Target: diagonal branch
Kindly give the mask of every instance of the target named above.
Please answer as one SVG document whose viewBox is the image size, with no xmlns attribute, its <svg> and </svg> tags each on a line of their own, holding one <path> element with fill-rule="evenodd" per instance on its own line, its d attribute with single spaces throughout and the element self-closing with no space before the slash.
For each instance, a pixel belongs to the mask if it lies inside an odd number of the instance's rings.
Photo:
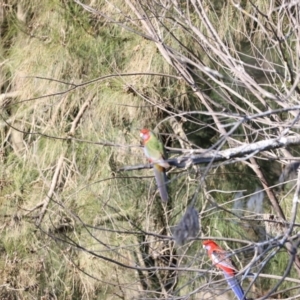
<svg viewBox="0 0 300 300">
<path fill-rule="evenodd" d="M 48 206 L 56 187 L 58 182 L 58 178 L 63 164 L 64 157 L 63 153 L 58 160 L 55 171 L 53 175 L 51 183 L 50 188 L 44 200 L 43 201 L 43 206 L 36 224 L 38 226 L 40 225 L 46 212 Z"/>
<path fill-rule="evenodd" d="M 282 137 L 274 139 L 270 139 L 261 141 L 254 143 L 248 144 L 244 144 L 240 146 L 220 151 L 213 150 L 209 149 L 205 150 L 185 150 L 185 156 L 180 156 L 182 157 L 168 159 L 168 163 L 172 166 L 179 168 L 185 168 L 191 165 L 198 164 L 203 164 L 211 162 L 216 162 L 228 160 L 236 158 L 240 158 L 240 160 L 245 160 L 259 153 L 264 151 L 286 147 L 296 145 L 300 145 L 300 136 L 292 136 L 288 137 Z M 119 169 L 118 171 L 129 171 L 152 168 L 151 163 L 146 165 L 126 166 Z"/>
</svg>

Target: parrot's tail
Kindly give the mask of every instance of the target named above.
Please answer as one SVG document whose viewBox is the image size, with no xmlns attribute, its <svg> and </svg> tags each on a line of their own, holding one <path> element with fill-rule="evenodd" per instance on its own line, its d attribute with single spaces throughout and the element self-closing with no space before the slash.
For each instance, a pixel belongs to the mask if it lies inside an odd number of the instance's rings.
<svg viewBox="0 0 300 300">
<path fill-rule="evenodd" d="M 238 280 L 235 276 L 229 275 L 224 272 L 225 277 L 230 287 L 236 296 L 238 300 L 247 300 L 245 296 L 244 292 Z"/>
<path fill-rule="evenodd" d="M 167 185 L 167 177 L 164 168 L 160 166 L 155 164 L 153 168 L 156 181 L 159 191 L 161 198 L 163 202 L 167 202 L 168 198 Z"/>
</svg>

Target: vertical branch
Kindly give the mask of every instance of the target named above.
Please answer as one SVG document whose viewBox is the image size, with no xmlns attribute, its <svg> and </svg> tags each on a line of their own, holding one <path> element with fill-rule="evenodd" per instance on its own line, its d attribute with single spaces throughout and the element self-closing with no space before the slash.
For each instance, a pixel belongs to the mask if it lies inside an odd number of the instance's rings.
<svg viewBox="0 0 300 300">
<path fill-rule="evenodd" d="M 291 212 L 291 216 L 290 225 L 288 229 L 286 230 L 282 243 L 285 243 L 285 242 L 292 233 L 295 223 L 298 210 L 300 186 L 300 171 L 298 167 L 297 174 L 298 174 L 297 179 L 297 183 L 293 199 L 293 204 Z M 295 265 L 297 271 L 299 276 L 300 276 L 300 259 L 299 255 L 295 254 L 295 250 L 297 254 L 297 249 L 295 249 L 295 247 L 291 242 L 287 242 L 286 247 L 289 252 L 291 256 L 295 255 L 294 265 Z"/>
</svg>

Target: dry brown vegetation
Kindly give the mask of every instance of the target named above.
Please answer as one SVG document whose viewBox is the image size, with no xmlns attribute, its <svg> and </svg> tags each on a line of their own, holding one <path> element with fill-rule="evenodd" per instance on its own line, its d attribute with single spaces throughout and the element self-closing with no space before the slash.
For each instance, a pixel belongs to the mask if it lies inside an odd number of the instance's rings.
<svg viewBox="0 0 300 300">
<path fill-rule="evenodd" d="M 222 277 L 211 264 L 202 248 L 201 240 L 208 237 L 215 238 L 224 248 L 233 252 L 239 268 L 256 274 L 255 279 L 243 279 L 243 286 L 250 299 L 297 299 L 299 292 L 300 259 L 298 255 L 299 235 L 298 199 L 300 180 L 297 176 L 299 144 L 300 4 L 296 1 L 253 1 L 147 0 L 75 1 L 69 0 L 3 0 L 0 4 L 0 87 L 1 148 L 0 153 L 0 299 L 233 299 Z M 170 201 L 165 206 L 160 200 L 152 173 L 140 147 L 139 128 L 151 128 L 158 132 L 167 149 L 172 167 L 168 172 Z M 198 210 L 201 227 L 198 236 L 179 246 L 174 243 L 172 233 L 191 203 Z"/>
</svg>

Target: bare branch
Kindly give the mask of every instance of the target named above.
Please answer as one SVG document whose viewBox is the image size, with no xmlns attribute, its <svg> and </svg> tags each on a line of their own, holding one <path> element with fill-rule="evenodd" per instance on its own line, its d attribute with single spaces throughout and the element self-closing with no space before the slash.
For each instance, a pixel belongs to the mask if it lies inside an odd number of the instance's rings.
<svg viewBox="0 0 300 300">
<path fill-rule="evenodd" d="M 183 152 L 191 154 L 188 156 L 184 156 L 177 158 L 172 158 L 167 160 L 170 165 L 179 168 L 185 168 L 191 165 L 203 164 L 205 163 L 222 161 L 229 160 L 235 158 L 242 158 L 246 156 L 256 155 L 258 153 L 269 150 L 276 149 L 283 147 L 298 145 L 300 144 L 300 136 L 294 136 L 290 137 L 284 137 L 280 138 L 261 141 L 255 143 L 247 144 L 233 148 L 221 151 L 211 150 L 186 150 Z M 128 171 L 153 168 L 151 164 L 146 165 L 142 165 L 123 167 L 117 171 Z M 200 152 L 205 152 L 201 155 L 197 154 Z"/>
</svg>

